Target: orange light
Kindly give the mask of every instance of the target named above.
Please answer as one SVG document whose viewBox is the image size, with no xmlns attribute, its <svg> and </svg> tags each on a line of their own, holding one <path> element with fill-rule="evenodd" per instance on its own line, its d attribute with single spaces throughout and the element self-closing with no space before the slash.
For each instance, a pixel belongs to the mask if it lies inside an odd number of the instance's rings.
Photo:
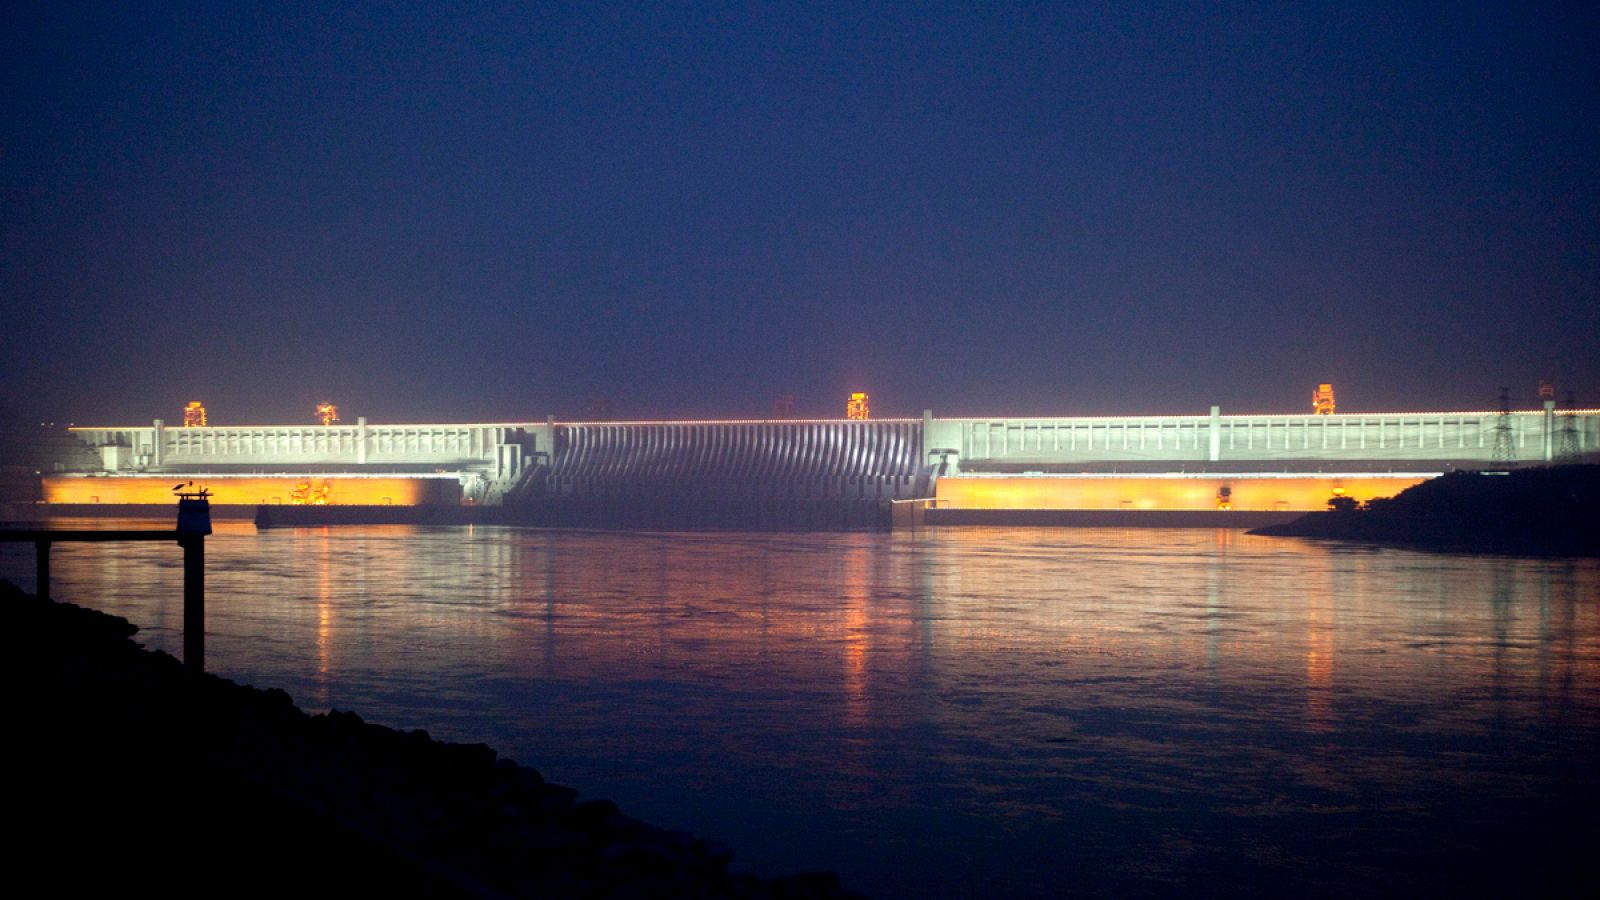
<svg viewBox="0 0 1600 900">
<path fill-rule="evenodd" d="M 847 420 L 866 420 L 870 418 L 869 395 L 863 392 L 855 392 L 850 395 L 847 404 Z"/>
<path fill-rule="evenodd" d="M 207 417 L 205 407 L 198 401 L 190 401 L 183 411 L 183 427 L 187 428 L 196 427 L 205 427 L 207 423 Z"/>
<path fill-rule="evenodd" d="M 330 426 L 339 421 L 337 408 L 334 404 L 327 402 L 319 404 L 316 408 L 316 414 L 323 426 Z"/>
<path fill-rule="evenodd" d="M 310 481 L 301 481 L 289 493 L 290 505 L 329 505 L 330 484 L 325 481 L 314 488 Z"/>
<path fill-rule="evenodd" d="M 1335 403 L 1334 390 L 1331 383 L 1320 383 L 1313 395 L 1313 409 L 1315 415 L 1333 415 L 1335 411 Z"/>
<path fill-rule="evenodd" d="M 459 482 L 452 478 L 409 478 L 402 476 L 366 477 L 331 474 L 310 476 L 206 476 L 212 507 L 229 505 L 288 504 L 311 505 L 458 505 L 462 497 Z M 172 505 L 171 479 L 167 476 L 87 476 L 57 475 L 43 477 L 43 498 L 47 504 L 105 504 Z"/>
<path fill-rule="evenodd" d="M 1327 507 L 1331 478 L 1313 476 L 1253 477 L 1230 474 L 1223 477 L 1165 477 L 1111 476 L 1103 477 L 975 476 L 940 477 L 935 488 L 938 508 L 983 509 L 1123 509 L 1178 510 L 1231 509 L 1236 510 L 1319 510 Z M 1338 481 L 1345 494 L 1357 501 L 1391 496 L 1430 477 L 1419 473 L 1394 475 L 1343 475 Z"/>
</svg>

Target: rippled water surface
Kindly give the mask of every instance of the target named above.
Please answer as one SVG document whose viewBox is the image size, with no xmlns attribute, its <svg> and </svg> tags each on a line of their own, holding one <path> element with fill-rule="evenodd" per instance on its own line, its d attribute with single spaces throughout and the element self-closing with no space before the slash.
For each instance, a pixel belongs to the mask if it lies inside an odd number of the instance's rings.
<svg viewBox="0 0 1600 900">
<path fill-rule="evenodd" d="M 225 521 L 207 545 L 211 669 L 244 682 L 287 689 L 305 709 L 350 708 L 378 722 L 491 745 L 561 782 L 662 826 L 688 829 L 736 847 L 738 865 L 771 873 L 832 868 L 851 886 L 879 897 L 1206 893 L 1450 893 L 1461 887 L 1530 893 L 1591 872 L 1600 726 L 1600 564 L 1349 548 L 1207 530 L 948 530 L 910 534 L 630 534 L 497 529 L 382 527 L 264 531 Z M 131 618 L 149 647 L 181 651 L 180 559 L 176 546 L 60 545 L 55 552 L 55 595 Z M 31 587 L 31 550 L 4 548 L 0 572 Z"/>
</svg>

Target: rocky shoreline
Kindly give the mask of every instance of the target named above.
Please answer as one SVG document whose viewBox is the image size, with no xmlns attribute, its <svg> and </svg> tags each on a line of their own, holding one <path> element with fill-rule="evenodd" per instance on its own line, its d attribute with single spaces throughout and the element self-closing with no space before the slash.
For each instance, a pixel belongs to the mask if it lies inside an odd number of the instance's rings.
<svg viewBox="0 0 1600 900">
<path fill-rule="evenodd" d="M 193 676 L 172 656 L 139 648 L 127 620 L 67 604 L 42 601 L 0 581 L 0 603 L 22 626 L 5 666 L 14 711 L 15 784 L 9 807 L 23 834 L 11 847 L 15 875 L 29 871 L 57 892 L 124 888 L 138 881 L 180 896 L 357 890 L 444 897 L 669 897 L 794 898 L 853 897 L 830 872 L 769 879 L 730 871 L 731 850 L 684 833 L 655 828 L 624 815 L 608 800 L 578 801 L 576 790 L 552 784 L 486 746 L 438 742 L 421 731 L 403 732 L 364 722 L 353 712 L 307 715 L 283 691 L 254 689 L 211 675 Z"/>
<path fill-rule="evenodd" d="M 1313 513 L 1289 523 L 1254 529 L 1249 534 L 1327 539 L 1460 552 L 1488 552 L 1536 556 L 1600 556 L 1600 465 L 1569 465 L 1500 472 L 1456 472 L 1416 485 L 1391 498 L 1371 501 L 1364 507 Z"/>
</svg>

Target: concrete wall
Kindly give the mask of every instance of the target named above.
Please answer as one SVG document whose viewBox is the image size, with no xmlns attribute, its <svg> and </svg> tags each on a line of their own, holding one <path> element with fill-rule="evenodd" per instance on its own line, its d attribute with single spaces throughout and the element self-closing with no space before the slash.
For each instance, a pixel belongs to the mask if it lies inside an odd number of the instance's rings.
<svg viewBox="0 0 1600 900">
<path fill-rule="evenodd" d="M 1430 477 L 1419 474 L 1390 477 L 1366 475 L 1325 476 L 1307 475 L 1284 477 L 1116 476 L 990 476 L 974 475 L 940 478 L 936 485 L 938 509 L 1085 509 L 1108 510 L 1215 510 L 1221 508 L 1220 492 L 1226 487 L 1228 508 L 1240 511 L 1307 511 L 1323 509 L 1336 493 L 1360 502 L 1393 495 Z"/>
<path fill-rule="evenodd" d="M 211 502 L 220 505 L 258 505 L 293 504 L 295 489 L 325 490 L 325 502 L 331 505 L 383 505 L 406 506 L 459 504 L 462 496 L 460 484 L 453 478 L 425 477 L 301 476 L 283 477 L 219 475 L 206 478 L 203 483 L 211 493 Z M 144 475 L 52 475 L 43 477 L 42 491 L 45 502 L 55 504 L 112 505 L 150 505 L 168 509 L 176 503 L 170 476 Z"/>
<path fill-rule="evenodd" d="M 1493 463 L 1501 416 L 1486 412 L 1446 412 L 1442 413 L 1307 415 L 1206 415 L 1202 416 L 929 420 L 927 443 L 931 454 L 943 449 L 962 471 L 1071 470 L 1117 463 L 1146 464 L 1159 468 L 1252 462 L 1315 468 L 1319 462 L 1338 466 L 1430 462 L 1445 466 L 1473 467 Z M 1566 416 L 1541 412 L 1515 412 L 1506 418 L 1515 461 L 1544 462 L 1560 454 Z M 1592 453 L 1600 448 L 1600 411 L 1586 410 L 1571 417 L 1579 452 Z"/>
<path fill-rule="evenodd" d="M 186 428 L 167 427 L 164 423 L 128 428 L 74 428 L 71 433 L 91 448 L 126 447 L 125 467 L 141 469 L 156 468 L 172 470 L 202 466 L 318 465 L 323 466 L 439 466 L 453 468 L 489 468 L 498 461 L 500 448 L 511 445 L 530 455 L 548 449 L 548 430 L 542 425 L 484 425 L 472 424 L 372 425 L 360 419 L 356 425 L 314 426 L 241 426 Z"/>
<path fill-rule="evenodd" d="M 1501 416 L 1488 412 L 1310 415 L 1220 415 L 1050 418 L 969 418 L 869 421 L 450 424 L 299 426 L 175 428 L 160 424 L 127 428 L 75 428 L 71 433 L 90 448 L 120 448 L 104 458 L 119 469 L 175 471 L 200 466 L 320 466 L 427 467 L 482 471 L 494 477 L 509 477 L 536 458 L 559 470 L 563 477 L 659 477 L 662 473 L 763 471 L 783 477 L 907 473 L 930 460 L 903 456 L 905 448 L 917 442 L 931 453 L 945 449 L 960 468 L 978 471 L 1034 465 L 1075 467 L 1111 463 L 1177 464 L 1239 461 L 1389 463 L 1437 460 L 1482 465 L 1493 461 Z M 1541 462 L 1559 456 L 1569 419 L 1560 412 L 1524 411 L 1505 417 L 1516 461 Z M 1580 453 L 1600 452 L 1600 410 L 1582 410 L 1572 416 L 1573 438 Z"/>
<path fill-rule="evenodd" d="M 889 501 L 932 496 L 935 475 L 1057 473 L 1226 473 L 1231 477 L 1257 472 L 1427 473 L 1492 465 L 1503 428 L 1517 462 L 1535 463 L 1560 457 L 1569 424 L 1574 450 L 1591 456 L 1600 450 L 1600 410 L 1583 410 L 1570 417 L 1539 410 L 1502 416 L 1487 412 L 1314 415 L 1223 415 L 1217 409 L 1206 415 L 1069 418 L 934 418 L 929 412 L 921 420 L 463 424 L 291 426 L 168 427 L 160 421 L 141 427 L 72 429 L 92 469 L 117 474 L 330 476 L 339 474 L 454 475 L 466 500 L 482 504 L 521 503 L 546 520 L 575 524 L 614 524 L 625 519 L 670 528 L 695 515 L 732 528 L 785 517 L 804 507 L 800 522 L 861 522 Z"/>
<path fill-rule="evenodd" d="M 549 424 L 464 424 L 372 425 L 362 418 L 353 425 L 174 427 L 157 420 L 150 426 L 70 429 L 73 437 L 102 458 L 100 471 L 111 473 L 161 473 L 196 475 L 284 473 L 322 475 L 339 473 L 454 474 L 464 497 L 474 502 L 496 504 L 530 474 L 530 468 L 549 459 L 552 429 Z"/>
</svg>

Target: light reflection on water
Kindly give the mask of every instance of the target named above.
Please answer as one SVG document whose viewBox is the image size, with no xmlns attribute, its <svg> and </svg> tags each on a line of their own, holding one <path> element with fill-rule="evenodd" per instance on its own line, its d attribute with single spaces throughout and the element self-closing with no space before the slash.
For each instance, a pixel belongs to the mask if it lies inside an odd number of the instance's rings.
<svg viewBox="0 0 1600 900">
<path fill-rule="evenodd" d="M 483 742 L 656 824 L 689 829 L 736 846 L 740 864 L 773 872 L 833 867 L 852 885 L 879 896 L 1049 896 L 1067 892 L 1436 892 L 1446 878 L 1496 878 L 1519 866 L 1558 867 L 1599 793 L 1592 773 L 1600 740 L 1600 563 L 1418 554 L 1255 538 L 1227 530 L 963 530 L 902 534 L 644 534 L 393 527 L 274 530 L 223 522 L 207 545 L 211 668 L 252 684 L 286 688 L 306 709 L 351 708 L 378 722 Z M 175 546 L 135 544 L 57 546 L 55 595 L 129 617 L 148 646 L 179 652 L 181 559 Z M 9 548 L 0 572 L 31 587 L 28 551 Z"/>
</svg>

